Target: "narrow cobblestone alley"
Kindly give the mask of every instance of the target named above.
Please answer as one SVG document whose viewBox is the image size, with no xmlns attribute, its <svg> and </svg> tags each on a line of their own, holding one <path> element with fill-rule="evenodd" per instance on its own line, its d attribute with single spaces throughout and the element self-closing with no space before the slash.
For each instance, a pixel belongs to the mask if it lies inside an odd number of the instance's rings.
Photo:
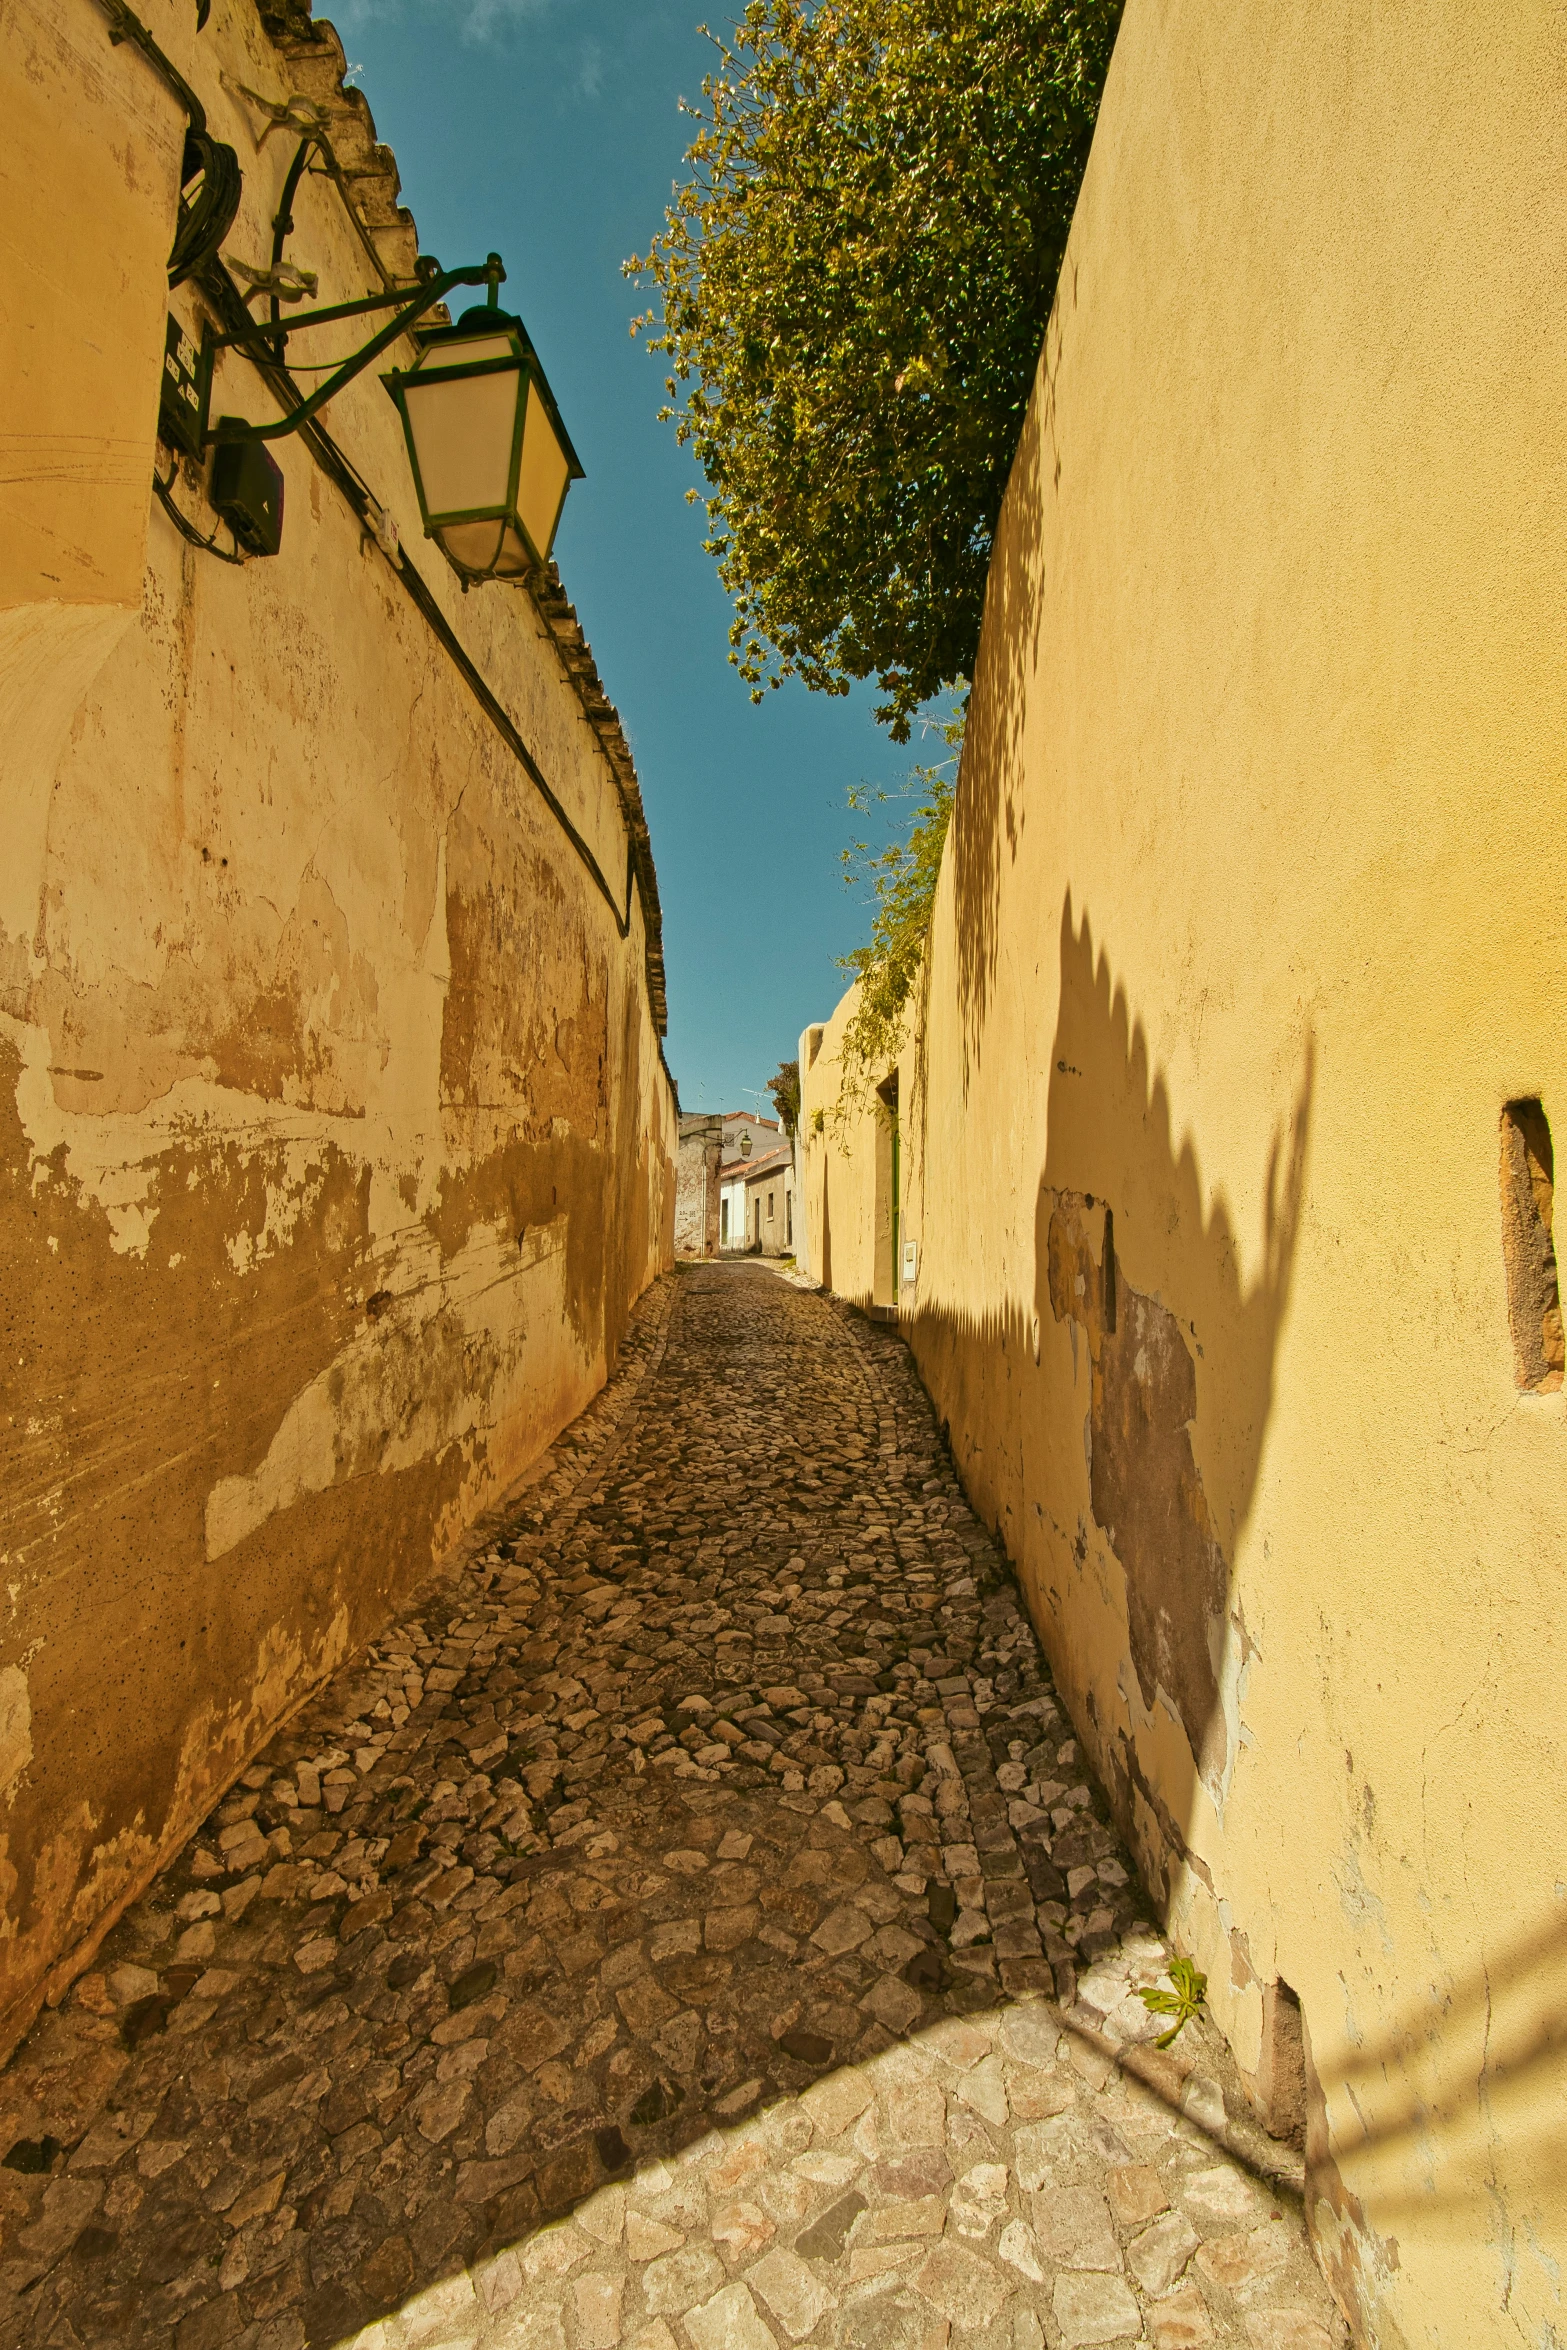
<svg viewBox="0 0 1567 2350">
<path fill-rule="evenodd" d="M 463 1564 L 286 1727 L 0 2075 L 0 2339 L 9 2345 L 174 2344 L 177 2350 L 527 2346 L 527 2350 L 764 2350 L 803 2342 L 893 2350 L 1019 2350 L 1101 2343 L 1325 2350 L 1345 2339 L 1304 2242 L 1298 2156 L 1251 2125 L 1217 2037 L 1198 2023 L 1164 2056 L 1136 1989 L 1158 1982 L 1168 1956 L 1057 1702 L 1004 1560 L 968 1509 L 897 1336 L 756 1266 L 701 1266 L 665 1278 L 642 1303 L 615 1378 Z"/>
</svg>

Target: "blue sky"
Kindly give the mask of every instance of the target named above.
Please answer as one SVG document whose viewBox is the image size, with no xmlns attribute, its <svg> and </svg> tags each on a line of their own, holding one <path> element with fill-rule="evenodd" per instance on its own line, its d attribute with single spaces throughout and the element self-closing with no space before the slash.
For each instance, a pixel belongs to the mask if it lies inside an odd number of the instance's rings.
<svg viewBox="0 0 1567 2350">
<path fill-rule="evenodd" d="M 702 545 L 703 515 L 684 498 L 697 473 L 659 421 L 662 370 L 628 326 L 648 297 L 620 275 L 623 258 L 646 248 L 661 219 L 691 131 L 677 100 L 696 100 L 713 51 L 696 30 L 701 0 L 337 0 L 326 0 L 383 138 L 394 148 L 424 250 L 455 266 L 499 249 L 510 271 L 502 299 L 525 317 L 587 472 L 568 498 L 555 553 L 634 751 L 652 829 L 664 915 L 670 1010 L 667 1052 L 687 1108 L 743 1107 L 843 989 L 834 958 L 862 940 L 869 915 L 842 881 L 837 852 L 862 829 L 845 804 L 849 785 L 899 781 L 920 748 L 894 746 L 872 720 L 873 688 L 837 700 L 791 683 L 756 707 L 728 661 L 729 606 Z"/>
</svg>

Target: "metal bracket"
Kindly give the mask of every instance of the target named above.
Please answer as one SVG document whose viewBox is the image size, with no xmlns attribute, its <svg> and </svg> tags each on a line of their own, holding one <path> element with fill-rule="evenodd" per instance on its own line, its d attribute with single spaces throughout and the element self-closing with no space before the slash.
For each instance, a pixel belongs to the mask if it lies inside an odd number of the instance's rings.
<svg viewBox="0 0 1567 2350">
<path fill-rule="evenodd" d="M 415 289 L 405 288 L 313 310 L 287 320 L 257 322 L 247 330 L 204 337 L 201 356 L 203 445 L 242 440 L 263 441 L 282 438 L 304 424 L 418 320 L 457 287 L 487 285 L 492 291 L 507 275 L 498 255 L 492 253 L 483 264 L 455 270 L 436 270 Z M 271 365 L 282 363 L 276 345 L 288 336 L 311 327 L 394 307 L 398 314 L 286 416 L 268 425 L 256 425 L 227 416 L 214 427 L 208 421 L 213 370 L 217 351 L 234 347 Z"/>
<path fill-rule="evenodd" d="M 247 85 L 230 76 L 225 69 L 219 78 L 231 94 L 246 101 L 269 119 L 256 142 L 259 148 L 276 129 L 288 129 L 307 134 L 328 129 L 331 117 L 327 106 L 293 92 L 283 101 L 270 100 Z"/>
<path fill-rule="evenodd" d="M 248 288 L 246 299 L 251 301 L 258 294 L 274 296 L 281 302 L 293 302 L 317 294 L 319 283 L 317 273 L 284 261 L 265 271 L 259 271 L 230 256 L 228 263 L 231 272 L 242 279 Z"/>
</svg>

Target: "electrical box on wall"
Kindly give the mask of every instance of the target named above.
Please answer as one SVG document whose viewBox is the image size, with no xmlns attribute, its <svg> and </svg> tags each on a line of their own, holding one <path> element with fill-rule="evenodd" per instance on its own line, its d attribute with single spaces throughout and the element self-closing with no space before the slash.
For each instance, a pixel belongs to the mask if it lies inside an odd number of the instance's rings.
<svg viewBox="0 0 1567 2350">
<path fill-rule="evenodd" d="M 284 481 L 282 471 L 265 447 L 256 441 L 218 441 L 214 457 L 210 503 L 229 525 L 238 543 L 254 556 L 271 556 L 279 552 L 283 517 Z M 220 419 L 220 424 L 237 420 Z"/>
<path fill-rule="evenodd" d="M 199 351 L 177 318 L 169 316 L 166 328 L 166 352 L 160 390 L 158 437 L 167 446 L 189 456 L 200 457 L 203 440 L 203 392 Z"/>
<path fill-rule="evenodd" d="M 905 1240 L 902 1252 L 902 1279 L 905 1284 L 912 1284 L 917 1278 L 918 1247 L 914 1240 Z"/>
</svg>

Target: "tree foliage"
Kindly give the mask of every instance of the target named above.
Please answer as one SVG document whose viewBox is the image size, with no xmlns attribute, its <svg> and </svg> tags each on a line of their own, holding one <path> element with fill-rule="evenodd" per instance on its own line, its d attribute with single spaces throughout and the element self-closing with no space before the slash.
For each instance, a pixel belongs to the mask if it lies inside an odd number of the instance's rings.
<svg viewBox="0 0 1567 2350">
<path fill-rule="evenodd" d="M 767 1083 L 767 1090 L 772 1099 L 784 1133 L 792 1137 L 798 1127 L 801 1105 L 801 1079 L 798 1059 L 780 1063 L 776 1074 Z"/>
<path fill-rule="evenodd" d="M 738 24 L 721 39 L 687 160 L 692 168 L 648 254 L 625 265 L 656 285 L 662 311 L 638 322 L 670 363 L 667 408 L 709 480 L 707 546 L 733 599 L 732 656 L 754 693 L 792 673 L 831 693 L 874 674 L 887 698 L 878 713 L 902 741 L 921 702 L 972 671 L 993 529 L 1027 403 L 1120 12 L 1121 0 L 749 0 Z"/>
</svg>

